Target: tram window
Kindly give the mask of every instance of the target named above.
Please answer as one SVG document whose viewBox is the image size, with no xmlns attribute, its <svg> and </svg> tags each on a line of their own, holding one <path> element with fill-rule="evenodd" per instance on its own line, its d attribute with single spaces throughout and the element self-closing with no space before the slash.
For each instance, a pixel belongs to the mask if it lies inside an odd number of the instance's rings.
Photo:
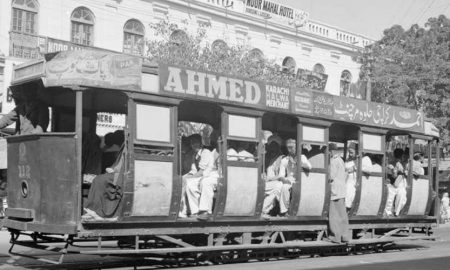
<svg viewBox="0 0 450 270">
<path fill-rule="evenodd" d="M 423 176 L 423 175 L 427 176 L 429 172 L 428 167 L 428 158 L 424 157 L 430 155 L 428 141 L 423 140 L 419 139 L 415 139 L 414 142 L 414 151 L 412 165 L 412 171 L 413 175 L 418 176 Z"/>
<path fill-rule="evenodd" d="M 249 117 L 234 115 L 229 114 L 228 117 L 228 125 L 229 125 L 228 129 L 228 134 L 229 136 L 233 136 L 249 138 L 256 138 L 256 119 L 253 117 Z"/>
<path fill-rule="evenodd" d="M 325 157 L 326 147 L 325 145 L 317 144 L 304 144 L 303 146 L 303 150 L 305 155 L 308 159 L 311 164 L 312 168 L 318 168 L 322 169 L 325 168 Z"/>
<path fill-rule="evenodd" d="M 257 143 L 255 142 L 240 141 L 234 140 L 228 140 L 227 145 L 227 160 L 231 161 L 235 161 L 254 162 L 257 160 Z"/>
<path fill-rule="evenodd" d="M 136 104 L 136 137 L 138 140 L 142 140 L 164 142 L 170 142 L 171 138 L 170 128 L 171 118 L 170 108 L 167 107 L 150 105 Z"/>
<path fill-rule="evenodd" d="M 376 151 L 382 151 L 382 136 L 378 135 L 368 134 L 363 133 L 362 137 L 363 143 L 363 150 Z"/>
<path fill-rule="evenodd" d="M 319 128 L 307 126 L 303 126 L 303 130 L 302 128 L 303 134 L 303 139 L 304 141 L 323 142 L 325 141 L 325 129 L 323 128 Z"/>
<path fill-rule="evenodd" d="M 383 169 L 383 155 L 381 154 L 375 154 L 363 153 L 361 161 L 361 169 L 364 174 L 382 173 Z"/>
</svg>

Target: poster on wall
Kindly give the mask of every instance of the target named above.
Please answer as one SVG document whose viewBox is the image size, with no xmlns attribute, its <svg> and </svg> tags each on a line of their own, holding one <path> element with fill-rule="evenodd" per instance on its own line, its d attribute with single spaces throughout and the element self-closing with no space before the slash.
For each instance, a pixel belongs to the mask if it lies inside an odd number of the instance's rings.
<svg viewBox="0 0 450 270">
<path fill-rule="evenodd" d="M 300 87 L 312 90 L 323 91 L 325 91 L 325 87 L 327 82 L 328 76 L 327 74 L 324 74 L 304 69 L 299 69 L 298 68 L 296 77 L 300 82 Z"/>
<path fill-rule="evenodd" d="M 313 92 L 305 89 L 295 89 L 294 88 L 292 97 L 293 97 L 292 105 L 293 111 L 294 113 L 305 114 L 312 114 L 313 108 L 312 102 L 313 96 Z"/>
</svg>

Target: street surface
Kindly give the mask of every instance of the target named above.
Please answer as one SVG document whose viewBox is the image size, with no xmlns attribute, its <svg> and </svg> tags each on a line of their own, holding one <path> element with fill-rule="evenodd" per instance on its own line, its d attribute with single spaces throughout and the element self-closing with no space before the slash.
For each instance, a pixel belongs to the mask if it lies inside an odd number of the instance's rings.
<svg viewBox="0 0 450 270">
<path fill-rule="evenodd" d="M 247 263 L 216 265 L 205 264 L 200 266 L 184 266 L 179 268 L 192 270 L 197 269 L 207 270 L 226 269 L 243 269 L 274 270 L 281 269 L 285 270 L 316 269 L 345 269 L 349 270 L 372 269 L 433 270 L 449 269 L 450 265 L 450 222 L 435 229 L 435 235 L 439 238 L 435 241 L 416 241 L 402 242 L 395 248 L 382 253 L 375 253 L 359 255 L 354 255 L 319 257 L 312 258 L 306 257 L 295 259 L 260 261 L 252 261 Z M 48 262 L 48 260 L 57 260 L 58 256 L 50 251 L 39 250 L 16 246 L 13 251 L 21 254 L 8 254 L 9 244 L 9 233 L 3 229 L 0 233 L 0 270 L 7 269 L 132 269 L 134 264 L 138 266 L 138 270 L 169 269 L 174 265 L 162 264 L 155 258 L 145 260 L 133 258 L 105 257 L 75 254 L 70 254 L 66 256 L 62 265 L 56 265 Z"/>
</svg>

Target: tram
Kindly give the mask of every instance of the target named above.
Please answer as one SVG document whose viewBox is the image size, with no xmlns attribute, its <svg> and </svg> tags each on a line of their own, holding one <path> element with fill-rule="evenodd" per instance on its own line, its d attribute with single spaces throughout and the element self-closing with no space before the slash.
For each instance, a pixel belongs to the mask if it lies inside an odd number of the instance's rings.
<svg viewBox="0 0 450 270">
<path fill-rule="evenodd" d="M 306 250 L 323 250 L 332 246 L 348 250 L 364 246 L 381 247 L 398 239 L 432 239 L 431 229 L 437 225 L 439 213 L 436 174 L 439 158 L 432 158 L 432 148 L 437 148 L 438 133 L 419 111 L 333 95 L 308 89 L 292 89 L 267 82 L 256 81 L 166 64 L 146 63 L 139 57 L 98 51 L 69 51 L 48 55 L 42 59 L 14 67 L 12 92 L 37 89 L 37 97 L 51 108 L 51 123 L 47 133 L 9 136 L 7 140 L 8 162 L 8 206 L 3 226 L 11 232 L 11 251 L 14 245 L 40 246 L 57 241 L 65 244 L 62 255 L 77 241 L 93 240 L 98 244 L 94 249 L 80 251 L 87 254 L 111 255 L 198 254 L 220 257 L 247 259 L 260 252 L 274 251 L 297 255 Z M 125 115 L 123 161 L 115 183 L 122 188 L 114 220 L 81 220 L 90 184 L 83 182 L 83 137 L 95 134 L 97 114 L 106 112 Z M 208 221 L 179 217 L 182 188 L 180 161 L 180 139 L 177 135 L 178 121 L 189 121 L 208 124 L 220 133 L 221 175 L 214 196 L 213 215 Z M 349 210 L 350 230 L 364 233 L 364 237 L 355 237 L 347 244 L 339 245 L 323 241 L 327 228 L 330 188 L 328 182 L 329 142 L 339 143 L 345 153 L 350 141 L 358 144 L 358 160 L 367 153 L 379 156 L 383 171 L 364 175 L 359 164 L 354 204 Z M 308 173 L 298 166 L 288 217 L 261 218 L 265 186 L 262 176 L 264 153 L 261 130 L 268 130 L 284 138 L 296 138 L 298 153 L 307 145 L 321 149 L 321 155 Z M 428 160 L 424 176 L 413 177 L 411 170 L 407 178 L 407 202 L 398 216 L 385 216 L 384 211 L 388 194 L 386 171 L 388 148 L 398 135 L 407 139 L 409 167 L 417 144 L 422 147 Z M 230 141 L 244 141 L 251 145 L 255 157 L 253 162 L 229 161 L 224 154 Z M 120 248 L 107 247 L 102 244 L 110 240 L 118 241 Z M 28 242 L 19 238 L 22 234 L 32 236 Z"/>
</svg>

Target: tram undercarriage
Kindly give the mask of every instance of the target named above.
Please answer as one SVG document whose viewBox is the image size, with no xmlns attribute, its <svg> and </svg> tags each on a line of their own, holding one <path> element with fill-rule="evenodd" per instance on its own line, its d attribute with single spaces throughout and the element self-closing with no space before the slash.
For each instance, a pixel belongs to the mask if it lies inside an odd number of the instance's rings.
<svg viewBox="0 0 450 270">
<path fill-rule="evenodd" d="M 155 224 L 146 228 L 133 228 L 132 224 L 128 224 L 129 228 L 111 229 L 111 224 L 99 222 L 92 222 L 83 225 L 83 229 L 76 235 L 57 235 L 33 232 L 33 233 L 10 229 L 11 235 L 11 247 L 9 251 L 11 254 L 22 255 L 14 252 L 14 246 L 18 245 L 55 252 L 60 255 L 58 260 L 45 260 L 53 264 L 61 264 L 67 254 L 84 254 L 88 255 L 137 257 L 142 258 L 154 257 L 166 263 L 179 265 L 233 263 L 255 260 L 283 259 L 322 256 L 360 254 L 375 252 L 381 252 L 399 242 L 415 240 L 435 240 L 432 229 L 437 224 L 425 220 L 421 223 L 415 222 L 400 221 L 389 223 L 354 223 L 350 225 L 354 238 L 347 243 L 334 243 L 326 240 L 327 232 L 327 224 L 314 224 L 308 225 L 288 224 L 282 221 L 276 221 L 263 224 L 259 223 L 223 224 L 194 222 L 185 224 L 175 223 L 163 226 Z M 19 236 L 27 236 L 31 239 L 25 239 Z"/>
</svg>

